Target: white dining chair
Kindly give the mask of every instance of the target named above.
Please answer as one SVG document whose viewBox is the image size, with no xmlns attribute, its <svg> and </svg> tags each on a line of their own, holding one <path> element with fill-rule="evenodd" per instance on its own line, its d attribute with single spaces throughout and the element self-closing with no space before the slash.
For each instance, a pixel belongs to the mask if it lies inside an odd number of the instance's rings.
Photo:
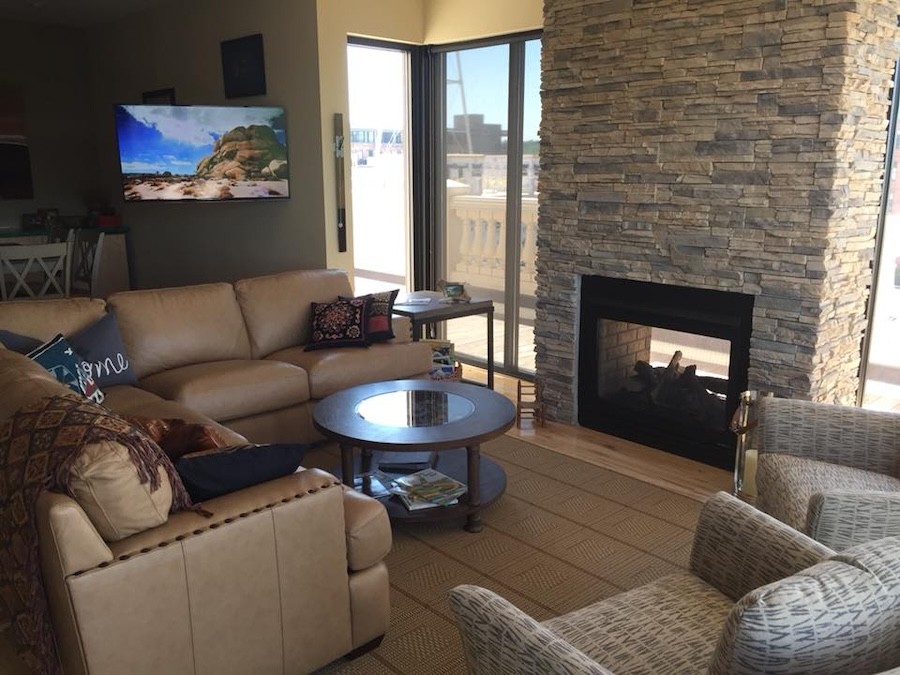
<svg viewBox="0 0 900 675">
<path fill-rule="evenodd" d="M 5 300 L 24 297 L 36 298 L 41 297 L 68 297 L 70 293 L 70 272 L 72 241 L 54 243 L 23 245 L 0 246 L 0 299 Z"/>
</svg>

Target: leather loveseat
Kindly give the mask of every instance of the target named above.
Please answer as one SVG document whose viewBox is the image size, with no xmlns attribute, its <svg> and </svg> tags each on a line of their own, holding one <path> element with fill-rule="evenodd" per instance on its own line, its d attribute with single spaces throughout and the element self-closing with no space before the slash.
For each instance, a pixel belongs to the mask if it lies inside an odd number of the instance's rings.
<svg viewBox="0 0 900 675">
<path fill-rule="evenodd" d="M 58 650 L 66 675 L 136 673 L 308 673 L 346 654 L 376 644 L 389 625 L 389 585 L 384 559 L 391 546 L 390 526 L 384 508 L 374 500 L 344 488 L 334 476 L 318 469 L 301 469 L 297 473 L 202 503 L 210 518 L 190 510 L 166 515 L 162 524 L 118 538 L 103 537 L 81 502 L 59 493 L 44 492 L 37 503 L 40 562 Z M 357 382 L 413 376 L 428 370 L 428 348 L 408 341 L 408 324 L 396 321 L 397 340 L 363 349 L 301 350 L 309 331 L 309 303 L 351 293 L 348 280 L 341 271 L 296 271 L 225 284 L 118 293 L 104 301 L 84 298 L 0 303 L 0 328 L 46 340 L 58 333 L 69 335 L 99 319 L 109 307 L 115 310 L 127 355 L 138 376 L 137 384 L 106 387 L 104 406 L 117 413 L 150 417 L 173 417 L 215 425 L 226 442 L 308 441 L 316 436 L 309 419 L 316 399 Z M 27 357 L 0 347 L 0 424 L 29 403 L 72 391 Z"/>
</svg>

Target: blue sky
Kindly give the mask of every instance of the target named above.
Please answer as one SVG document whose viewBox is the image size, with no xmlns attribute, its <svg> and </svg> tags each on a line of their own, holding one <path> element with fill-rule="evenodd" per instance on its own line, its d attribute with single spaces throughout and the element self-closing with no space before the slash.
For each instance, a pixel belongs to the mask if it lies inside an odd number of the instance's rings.
<svg viewBox="0 0 900 675">
<path fill-rule="evenodd" d="M 348 66 L 350 74 L 350 123 L 352 128 L 401 129 L 405 126 L 407 92 L 406 55 L 398 50 L 372 48 L 350 45 L 348 49 Z M 463 113 L 462 98 L 464 93 L 466 104 L 466 111 L 471 114 L 484 114 L 486 123 L 500 124 L 505 131 L 508 126 L 507 104 L 509 71 L 509 47 L 504 45 L 455 51 L 447 54 L 447 80 L 459 80 L 458 55 L 462 73 L 462 88 L 457 84 L 449 84 L 447 92 L 448 124 L 452 126 L 453 115 Z M 537 140 L 540 119 L 540 41 L 536 39 L 526 42 L 524 133 L 525 140 Z"/>
<path fill-rule="evenodd" d="M 280 142 L 285 143 L 285 121 L 282 107 L 117 105 L 115 110 L 116 124 L 122 173 L 160 173 L 167 171 L 179 175 L 193 175 L 199 161 L 212 153 L 214 141 L 228 131 L 238 126 L 257 124 L 272 126 Z"/>
</svg>

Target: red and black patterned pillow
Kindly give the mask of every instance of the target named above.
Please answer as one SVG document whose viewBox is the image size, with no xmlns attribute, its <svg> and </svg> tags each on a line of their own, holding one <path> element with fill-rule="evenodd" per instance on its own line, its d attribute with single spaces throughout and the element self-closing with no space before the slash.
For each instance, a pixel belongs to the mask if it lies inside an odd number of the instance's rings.
<svg viewBox="0 0 900 675">
<path fill-rule="evenodd" d="M 312 325 L 310 343 L 305 347 L 305 351 L 337 347 L 357 347 L 368 346 L 366 329 L 369 301 L 366 297 L 347 300 L 339 300 L 329 303 L 311 303 L 312 311 Z"/>
<path fill-rule="evenodd" d="M 366 331 L 368 343 L 387 341 L 395 337 L 392 327 L 392 315 L 394 303 L 399 292 L 399 288 L 394 290 L 372 293 L 355 299 L 369 299 L 369 308 Z M 347 300 L 354 299 L 341 296 L 340 300 Z"/>
</svg>

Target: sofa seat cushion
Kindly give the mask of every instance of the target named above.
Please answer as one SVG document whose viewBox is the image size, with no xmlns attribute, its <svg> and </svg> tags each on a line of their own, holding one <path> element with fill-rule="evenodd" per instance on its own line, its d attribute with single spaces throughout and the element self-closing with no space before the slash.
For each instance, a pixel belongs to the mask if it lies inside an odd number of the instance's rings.
<svg viewBox="0 0 900 675">
<path fill-rule="evenodd" d="M 720 636 L 722 627 L 734 604 L 732 600 L 698 578 L 685 572 L 662 577 L 653 582 L 567 614 L 543 622 L 544 626 L 614 673 L 706 673 Z"/>
<path fill-rule="evenodd" d="M 262 360 L 227 360 L 186 366 L 162 372 L 142 379 L 140 385 L 150 391 L 218 421 L 224 421 L 288 407 L 308 400 L 310 396 L 309 380 L 305 371 L 293 365 L 281 362 Z"/>
<path fill-rule="evenodd" d="M 810 498 L 813 494 L 831 489 L 847 490 L 900 492 L 900 479 L 880 473 L 785 454 L 764 452 L 759 454 L 756 477 L 758 498 L 757 507 L 799 531 L 806 532 Z"/>
<path fill-rule="evenodd" d="M 431 366 L 431 349 L 425 344 L 418 341 L 403 344 L 389 343 L 378 344 L 363 348 L 347 348 L 306 351 L 301 347 L 282 350 L 271 355 L 266 359 L 290 363 L 300 367 L 308 373 L 311 398 L 318 400 L 338 391 L 357 385 L 372 382 L 416 377 L 428 371 Z"/>
</svg>

